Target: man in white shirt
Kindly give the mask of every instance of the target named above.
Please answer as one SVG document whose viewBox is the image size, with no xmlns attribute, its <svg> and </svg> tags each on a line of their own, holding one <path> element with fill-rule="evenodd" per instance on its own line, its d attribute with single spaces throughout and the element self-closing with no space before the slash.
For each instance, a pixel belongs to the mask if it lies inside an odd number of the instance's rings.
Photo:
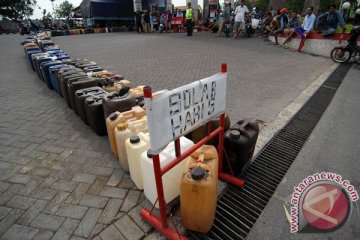
<svg viewBox="0 0 360 240">
<path fill-rule="evenodd" d="M 236 8 L 234 13 L 235 15 L 235 23 L 234 28 L 236 32 L 234 39 L 240 38 L 239 37 L 239 33 L 240 35 L 241 30 L 245 28 L 245 14 L 249 13 L 248 7 L 244 5 L 244 1 L 242 0 L 240 1 L 240 5 Z"/>
</svg>

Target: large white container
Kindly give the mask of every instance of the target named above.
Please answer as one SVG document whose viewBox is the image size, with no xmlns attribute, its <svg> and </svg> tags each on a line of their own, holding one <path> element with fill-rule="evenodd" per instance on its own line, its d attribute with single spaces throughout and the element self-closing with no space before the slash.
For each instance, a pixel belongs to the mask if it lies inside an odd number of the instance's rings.
<svg viewBox="0 0 360 240">
<path fill-rule="evenodd" d="M 143 189 L 143 178 L 142 174 L 141 169 L 140 157 L 142 153 L 147 151 L 150 147 L 149 134 L 140 132 L 138 135 L 134 135 L 129 138 L 125 141 L 125 145 L 127 157 L 129 168 L 130 176 L 133 181 L 138 189 L 141 190 Z"/>
<path fill-rule="evenodd" d="M 166 203 L 170 202 L 180 194 L 180 185 L 184 167 L 185 165 L 185 161 L 182 161 L 173 168 L 166 173 L 162 178 L 164 194 Z M 152 158 L 148 156 L 147 152 L 143 152 L 141 156 L 141 167 L 144 186 L 144 193 L 147 199 L 153 204 L 156 202 L 157 196 L 157 192 Z M 175 155 L 175 151 L 174 142 L 171 142 L 160 154 L 160 166 L 162 167 L 176 158 Z M 181 151 L 183 152 L 190 148 L 194 143 L 190 140 L 184 137 L 181 137 L 180 140 Z M 159 204 L 157 203 L 155 208 L 159 208 Z"/>
<path fill-rule="evenodd" d="M 118 153 L 119 161 L 120 164 L 122 168 L 125 172 L 129 172 L 128 160 L 127 157 L 125 145 L 125 141 L 133 135 L 134 135 L 127 127 L 126 123 L 119 123 L 115 129 L 114 131 L 115 135 L 116 145 Z"/>
</svg>

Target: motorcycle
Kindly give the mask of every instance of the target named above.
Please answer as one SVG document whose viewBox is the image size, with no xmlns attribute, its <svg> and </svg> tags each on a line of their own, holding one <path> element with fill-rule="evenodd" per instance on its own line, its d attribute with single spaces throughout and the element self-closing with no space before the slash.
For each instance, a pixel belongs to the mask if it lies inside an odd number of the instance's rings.
<svg viewBox="0 0 360 240">
<path fill-rule="evenodd" d="M 228 38 L 230 34 L 233 30 L 233 29 L 231 21 L 225 21 L 224 26 L 224 30 L 223 30 L 227 38 Z"/>
<path fill-rule="evenodd" d="M 251 18 L 252 17 L 248 17 L 246 18 L 245 19 L 245 27 L 244 34 L 249 38 L 253 35 L 258 28 L 259 24 L 259 19 Z"/>
<path fill-rule="evenodd" d="M 330 56 L 333 61 L 337 63 L 343 63 L 348 62 L 352 57 L 354 61 L 359 61 L 360 57 L 360 46 L 357 45 L 357 40 L 360 35 L 360 26 L 353 28 L 350 33 L 350 37 L 346 46 L 342 46 L 336 47 L 331 51 Z M 343 37 L 343 36 L 342 37 L 339 43 L 340 45 Z"/>
</svg>

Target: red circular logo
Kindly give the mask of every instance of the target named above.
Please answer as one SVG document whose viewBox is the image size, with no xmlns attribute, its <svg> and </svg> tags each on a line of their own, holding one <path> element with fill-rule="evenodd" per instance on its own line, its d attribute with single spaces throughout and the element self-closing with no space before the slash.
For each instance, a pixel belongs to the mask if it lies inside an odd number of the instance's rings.
<svg viewBox="0 0 360 240">
<path fill-rule="evenodd" d="M 334 185 L 330 184 L 322 183 L 314 186 L 309 189 L 306 193 L 302 201 L 302 205 L 303 215 L 309 224 L 318 229 L 325 230 L 331 230 L 339 227 L 344 224 L 349 214 L 350 208 L 349 199 L 347 195 L 340 189 Z"/>
</svg>

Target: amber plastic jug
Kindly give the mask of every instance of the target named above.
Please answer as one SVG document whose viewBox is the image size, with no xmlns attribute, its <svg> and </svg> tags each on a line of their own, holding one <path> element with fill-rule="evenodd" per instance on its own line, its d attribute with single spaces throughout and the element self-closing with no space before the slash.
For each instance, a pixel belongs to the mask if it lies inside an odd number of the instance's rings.
<svg viewBox="0 0 360 240">
<path fill-rule="evenodd" d="M 116 159 L 119 159 L 114 132 L 116 125 L 124 120 L 118 116 L 120 116 L 120 112 L 114 112 L 113 114 L 112 112 L 106 120 L 106 125 L 109 141 L 111 149 Z"/>
<path fill-rule="evenodd" d="M 241 120 L 234 125 L 225 133 L 224 146 L 225 152 L 223 164 L 223 171 L 234 175 L 239 176 L 243 170 L 249 164 L 253 154 L 256 144 L 257 139 L 259 132 L 259 128 L 257 122 L 245 120 Z"/>
<path fill-rule="evenodd" d="M 218 166 L 218 156 L 216 148 L 210 145 L 204 145 L 185 160 L 186 161 L 183 175 L 180 186 L 180 203 L 181 217 L 183 224 L 186 229 L 204 233 L 207 233 L 212 227 L 215 217 L 215 213 L 217 201 Z"/>
<path fill-rule="evenodd" d="M 145 110 L 138 106 L 135 106 L 131 108 L 131 110 L 123 112 L 120 113 L 120 118 L 123 120 L 120 122 L 125 122 L 138 120 L 143 118 L 144 117 L 146 113 Z"/>
<path fill-rule="evenodd" d="M 143 96 L 143 90 L 144 86 L 140 86 L 133 88 L 129 90 L 129 94 L 134 97 L 136 98 L 139 97 Z"/>
<path fill-rule="evenodd" d="M 116 145 L 119 158 L 119 162 L 122 168 L 125 172 L 129 172 L 129 168 L 126 150 L 125 145 L 125 141 L 129 138 L 134 135 L 127 127 L 127 124 L 125 123 L 119 123 L 115 129 L 114 133 L 115 135 Z"/>
<path fill-rule="evenodd" d="M 133 134 L 137 134 L 139 132 L 148 132 L 148 127 L 147 118 L 145 117 L 141 118 L 141 119 L 129 122 L 127 127 Z"/>
</svg>

